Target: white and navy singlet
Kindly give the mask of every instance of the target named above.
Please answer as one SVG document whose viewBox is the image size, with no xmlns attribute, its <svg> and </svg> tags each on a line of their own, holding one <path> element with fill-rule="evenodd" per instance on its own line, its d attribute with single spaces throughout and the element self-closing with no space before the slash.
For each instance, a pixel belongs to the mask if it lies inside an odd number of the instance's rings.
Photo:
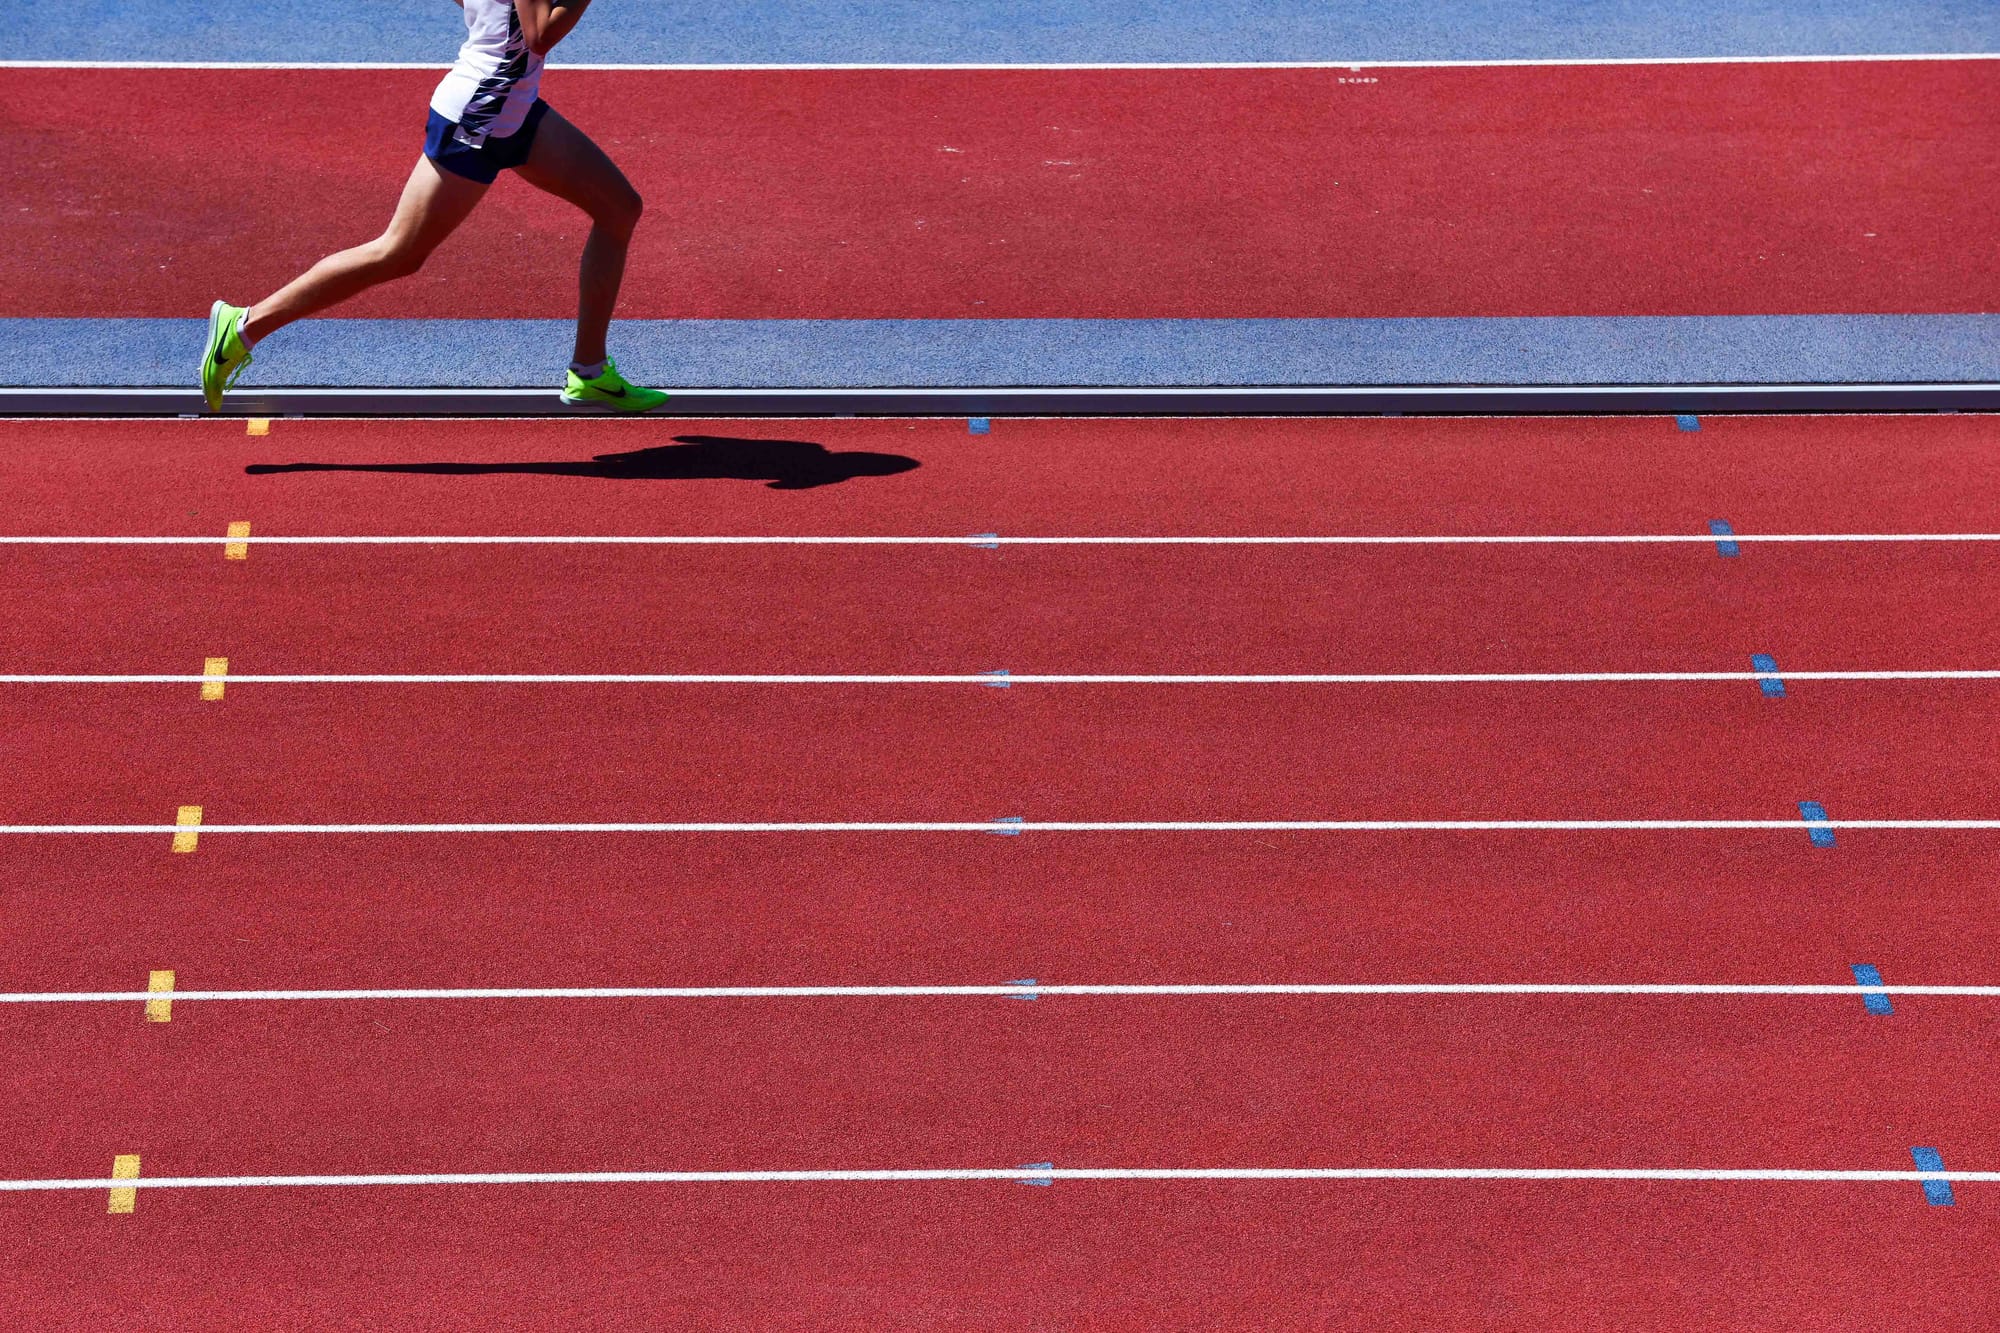
<svg viewBox="0 0 2000 1333">
<path fill-rule="evenodd" d="M 458 142 L 477 147 L 489 137 L 507 137 L 520 129 L 536 100 L 544 59 L 530 50 L 512 0 L 462 0 L 468 35 L 454 64 L 434 93 L 430 109 L 459 126 L 452 137 Z"/>
</svg>

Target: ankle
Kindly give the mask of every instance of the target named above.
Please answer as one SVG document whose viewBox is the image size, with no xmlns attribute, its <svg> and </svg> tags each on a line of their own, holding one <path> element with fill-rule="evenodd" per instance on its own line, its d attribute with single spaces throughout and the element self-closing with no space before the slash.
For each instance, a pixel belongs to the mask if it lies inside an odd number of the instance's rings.
<svg viewBox="0 0 2000 1333">
<path fill-rule="evenodd" d="M 603 374 L 607 366 L 608 358 L 590 362 L 575 360 L 571 363 L 569 369 L 580 378 L 587 380 L 594 379 Z"/>
<path fill-rule="evenodd" d="M 252 327 L 252 313 L 250 309 L 246 309 L 243 315 L 239 317 L 237 328 L 237 336 L 247 350 L 253 347 L 259 335 Z"/>
</svg>

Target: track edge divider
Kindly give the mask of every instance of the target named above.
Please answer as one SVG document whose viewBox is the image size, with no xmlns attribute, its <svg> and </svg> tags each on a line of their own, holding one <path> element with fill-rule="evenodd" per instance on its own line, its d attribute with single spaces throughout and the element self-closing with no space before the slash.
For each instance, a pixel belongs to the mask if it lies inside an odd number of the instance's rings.
<svg viewBox="0 0 2000 1333">
<path fill-rule="evenodd" d="M 1537 385 L 1058 387 L 681 388 L 656 416 L 697 418 L 830 417 L 1546 415 L 1903 412 L 2000 412 L 2000 383 L 1933 383 L 1672 385 Z M 537 388 L 288 387 L 237 392 L 220 414 L 227 417 L 570 417 L 607 415 L 564 408 L 553 391 Z M 0 417 L 180 417 L 204 415 L 198 393 L 169 387 L 73 388 L 0 388 Z"/>
</svg>

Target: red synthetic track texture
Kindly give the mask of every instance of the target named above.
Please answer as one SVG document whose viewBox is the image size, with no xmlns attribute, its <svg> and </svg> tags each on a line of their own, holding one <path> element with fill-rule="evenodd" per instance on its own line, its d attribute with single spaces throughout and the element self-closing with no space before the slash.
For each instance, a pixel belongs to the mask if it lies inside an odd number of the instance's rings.
<svg viewBox="0 0 2000 1333">
<path fill-rule="evenodd" d="M 1044 1159 L 1068 1166 L 1657 1166 L 1899 1169 L 1911 1143 L 1935 1143 L 1961 1167 L 1983 1161 L 1991 1092 L 1979 1079 L 1939 1080 L 1937 1069 L 1975 1069 L 1991 1052 L 1991 1002 L 1936 1002 L 1908 1016 L 1873 1017 L 1853 1000 L 1452 997 L 901 1000 L 499 1003 L 394 1002 L 179 1006 L 168 1025 L 141 1022 L 139 1005 L 8 1009 L 0 1028 L 21 1072 L 0 1114 L 11 1170 L 30 1177 L 96 1177 L 114 1152 L 140 1152 L 155 1176 L 463 1171 L 756 1170 L 772 1166 L 1008 1167 Z M 67 1210 L 86 1198 L 44 1200 Z"/>
<path fill-rule="evenodd" d="M 496 461 L 580 459 L 706 433 L 907 454 L 920 468 L 798 492 L 737 481 L 242 472 L 252 462 L 415 462 L 459 452 L 450 425 L 280 421 L 261 439 L 230 423 L 0 423 L 9 532 L 215 535 L 216 547 L 3 549 L 10 671 L 187 671 L 220 654 L 237 670 L 1741 670 L 1758 650 L 1798 667 L 1994 667 L 1985 546 L 1896 546 L 1357 549 L 276 548 L 222 560 L 223 526 L 294 532 L 1183 533 L 1643 532 L 1999 530 L 1989 418 L 1717 420 L 1688 435 L 1667 421 L 1009 422 L 969 439 L 961 422 L 561 423 L 509 426 L 482 445 Z M 1627 1165 L 1908 1169 L 1913 1143 L 1986 1170 L 1990 1003 L 1902 997 L 1880 1018 L 1854 997 L 624 1001 L 176 1005 L 171 1024 L 144 1024 L 137 1003 L 1 1011 L 0 1177 L 100 1177 L 115 1153 L 141 1152 L 147 1173 L 1062 1165 Z M 164 838 L 0 838 L 5 990 L 136 989 L 154 968 L 193 988 L 1252 981 L 1845 981 L 1865 961 L 1895 984 L 1994 984 L 2000 840 L 1978 833 L 1850 833 L 1816 851 L 1801 828 L 1765 834 L 224 837 L 177 857 Z M 548 1187 L 158 1193 L 111 1218 L 99 1193 L 0 1196 L 0 1303 L 26 1326 L 208 1328 L 1601 1328 L 1988 1327 L 1996 1192 L 1961 1184 L 1955 1208 L 1927 1208 L 1916 1184 L 1064 1184 Z M 292 687 L 4 686 L 5 819 L 159 821 L 198 801 L 211 819 L 1495 815 L 1794 816 L 1798 798 L 1845 816 L 1996 815 L 1990 684 L 1796 684 L 1781 702 L 1738 684 L 1549 687 Z"/>
<path fill-rule="evenodd" d="M 255 547 L 249 562 L 224 562 L 214 548 L 0 547 L 0 574 L 48 592 L 12 611 L 9 671 L 189 672 L 218 654 L 244 672 L 1169 672 L 1321 672 L 1745 670 L 1757 651 L 1801 669 L 1973 669 L 2000 665 L 1995 621 L 1972 613 L 1997 572 L 2000 544 L 1749 546 L 1733 561 L 1703 542 L 1663 546 L 1447 547 Z M 1996 439 L 1988 417 L 1716 419 L 1690 434 L 1661 419 L 1544 421 L 1001 421 L 992 437 L 967 437 L 962 422 L 526 423 L 481 446 L 497 467 L 691 449 L 676 438 L 797 439 L 835 459 L 862 452 L 914 459 L 914 471 L 780 493 L 754 480 L 627 480 L 527 474 L 456 476 L 344 471 L 244 475 L 245 466 L 295 463 L 412 465 L 448 457 L 454 428 L 427 422 L 282 422 L 253 439 L 235 422 L 0 424 L 16 533 L 219 535 L 238 518 L 263 534 L 735 533 L 756 535 L 1691 534 L 1724 517 L 1742 532 L 2000 531 L 2000 485 L 1984 462 Z M 199 588 L 198 613 L 157 588 Z M 1802 684 L 1801 699 L 1856 687 Z M 1582 686 L 1561 697 L 1602 700 Z"/>
<path fill-rule="evenodd" d="M 887 690 L 877 687 L 706 686 L 701 693 L 622 686 L 528 686 L 485 689 L 306 686 L 244 690 L 219 704 L 164 699 L 158 687 L 10 686 L 0 704 L 13 762 L 31 766 L 36 782 L 8 800 L 10 824 L 166 824 L 177 805 L 204 805 L 209 824 L 984 821 L 1001 816 L 1083 821 L 1571 819 L 1796 819 L 1798 800 L 1820 799 L 1838 819 L 2000 818 L 2000 750 L 1964 743 L 2000 716 L 2000 692 L 1990 685 L 1884 682 L 1774 705 L 1747 683 L 1666 689 L 1622 684 L 1571 693 L 1552 688 L 1395 686 L 1340 693 L 1270 687 Z"/>
<path fill-rule="evenodd" d="M 1150 535 L 1703 533 L 1715 517 L 1743 532 L 2000 532 L 2000 478 L 1989 465 L 2000 423 L 1988 414 L 1709 418 L 1693 433 L 1666 417 L 998 420 L 988 436 L 969 436 L 964 420 L 530 420 L 479 426 L 444 420 L 280 420 L 251 438 L 240 420 L 0 422 L 0 477 L 7 485 L 9 534 L 222 534 L 228 521 L 254 521 L 260 534 L 575 534 Z M 801 490 L 773 490 L 760 478 L 651 481 L 507 473 L 475 477 L 361 472 L 245 474 L 248 465 L 578 462 L 676 447 L 681 438 L 801 442 L 837 455 L 859 452 L 915 458 L 917 469 Z"/>
<path fill-rule="evenodd" d="M 962 547 L 254 547 L 253 570 L 222 562 L 216 548 L 0 548 L 0 579 L 28 587 L 60 580 L 60 592 L 13 609 L 6 672 L 196 673 L 207 656 L 227 656 L 235 673 L 686 673 L 964 675 L 999 669 L 1047 674 L 1363 674 L 1749 670 L 1752 652 L 1770 652 L 1789 670 L 2000 669 L 2000 622 L 1969 614 L 2000 575 L 2000 546 L 1770 546 L 1730 562 L 1705 543 L 1655 547 L 1017 547 L 994 551 Z M 1756 686 L 1577 687 L 1539 692 L 1575 704 L 1708 690 L 1721 699 Z M 190 688 L 161 687 L 133 699 L 197 712 Z M 1795 682 L 1794 698 L 1842 697 L 1863 685 Z M 168 585 L 202 588 L 201 614 L 151 592 Z M 1369 696 L 1331 687 L 1319 698 L 1338 710 Z M 894 696 L 913 705 L 945 686 Z"/>
<path fill-rule="evenodd" d="M 98 1329 L 145 1312 L 154 1328 L 633 1328 L 966 1331 L 1012 1328 L 1150 1333 L 1160 1329 L 1432 1330 L 1441 1326 L 1529 1330 L 1906 1327 L 1980 1329 L 1993 1322 L 1990 1265 L 2000 1214 L 1966 1190 L 1955 1209 L 1911 1207 L 1910 1186 L 1483 1186 L 1408 1183 L 1389 1187 L 965 1186 L 715 1187 L 669 1195 L 642 1188 L 385 1191 L 362 1198 L 270 1193 L 142 1197 L 135 1217 L 76 1216 L 68 1206 L 4 1202 L 11 1260 L 0 1289 L 32 1300 L 42 1328 Z"/>
<path fill-rule="evenodd" d="M 1379 70 L 1352 84 L 1345 71 L 549 73 L 546 95 L 614 154 L 651 204 L 626 280 L 625 316 L 664 318 L 1495 316 L 1983 312 L 2000 307 L 1994 211 L 1975 202 L 2000 194 L 1995 62 Z M 0 316 L 195 315 L 220 292 L 248 300 L 382 227 L 419 148 L 432 72 L 15 70 L 0 93 L 16 161 L 0 235 Z M 419 277 L 343 307 L 352 316 L 569 317 L 579 216 L 509 181 Z M 495 255 L 515 267 L 511 281 L 494 282 Z"/>
<path fill-rule="evenodd" d="M 3 841 L 10 988 L 129 992 L 155 968 L 175 969 L 182 989 L 913 984 L 1246 982 L 1685 982 L 1847 984 L 1852 963 L 1873 963 L 1898 984 L 1990 985 L 2000 935 L 1987 888 L 2000 869 L 1994 838 L 1984 833 L 1843 834 L 1837 853 L 1811 850 L 1802 837 L 1702 832 L 1665 840 L 1638 835 L 1495 834 L 1474 838 L 1266 833 L 1246 837 L 1108 834 L 1089 837 L 651 838 L 561 835 L 446 839 L 208 838 L 194 856 L 173 856 L 155 841 L 16 839 Z M 1899 997 L 1898 1014 L 1945 1002 Z M 1847 1001 L 1782 1000 L 1783 1008 Z"/>
</svg>

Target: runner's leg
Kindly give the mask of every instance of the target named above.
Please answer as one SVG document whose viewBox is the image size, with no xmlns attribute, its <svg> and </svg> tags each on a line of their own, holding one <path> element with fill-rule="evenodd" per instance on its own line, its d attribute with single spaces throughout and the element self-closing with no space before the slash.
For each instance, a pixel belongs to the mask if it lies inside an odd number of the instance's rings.
<svg viewBox="0 0 2000 1333">
<path fill-rule="evenodd" d="M 551 108 L 546 112 L 519 175 L 534 186 L 578 206 L 591 218 L 592 226 L 582 254 L 579 277 L 579 309 L 574 355 L 575 363 L 590 366 L 605 360 L 608 326 L 617 301 L 630 239 L 644 209 L 641 198 L 619 169 L 591 139 Z"/>
<path fill-rule="evenodd" d="M 302 276 L 249 309 L 240 330 L 246 345 L 297 320 L 319 312 L 379 284 L 416 273 L 432 252 L 466 219 L 489 186 L 439 169 L 427 156 L 418 158 L 388 228 L 381 236 L 362 245 L 323 258 Z"/>
</svg>

